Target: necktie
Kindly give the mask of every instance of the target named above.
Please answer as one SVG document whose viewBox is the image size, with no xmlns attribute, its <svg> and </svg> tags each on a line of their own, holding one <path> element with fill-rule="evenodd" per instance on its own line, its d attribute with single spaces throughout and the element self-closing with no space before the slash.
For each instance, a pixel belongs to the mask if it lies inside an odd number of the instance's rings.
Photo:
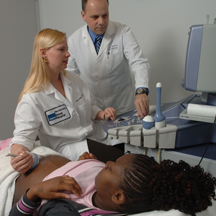
<svg viewBox="0 0 216 216">
<path fill-rule="evenodd" d="M 97 54 L 98 54 L 100 47 L 102 39 L 101 38 L 99 35 L 97 35 L 95 41 L 95 47 Z"/>
</svg>

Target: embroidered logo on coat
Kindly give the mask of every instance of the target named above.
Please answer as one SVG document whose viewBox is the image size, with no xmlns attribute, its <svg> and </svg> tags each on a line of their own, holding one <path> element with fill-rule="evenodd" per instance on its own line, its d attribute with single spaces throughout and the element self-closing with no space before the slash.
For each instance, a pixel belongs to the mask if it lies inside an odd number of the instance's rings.
<svg viewBox="0 0 216 216">
<path fill-rule="evenodd" d="M 45 114 L 48 122 L 51 126 L 63 121 L 64 121 L 70 118 L 71 117 L 69 112 L 65 104 L 63 104 L 57 107 L 55 107 L 49 110 L 45 111 Z"/>
</svg>

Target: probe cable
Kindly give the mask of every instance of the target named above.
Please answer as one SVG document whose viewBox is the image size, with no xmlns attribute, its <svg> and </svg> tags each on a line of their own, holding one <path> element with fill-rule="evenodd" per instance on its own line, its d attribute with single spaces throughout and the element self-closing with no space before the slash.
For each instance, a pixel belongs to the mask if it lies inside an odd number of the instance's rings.
<svg viewBox="0 0 216 216">
<path fill-rule="evenodd" d="M 201 163 L 208 148 L 208 147 L 210 140 L 212 132 L 216 122 L 216 114 L 214 120 L 214 121 L 209 133 L 208 141 L 204 152 L 202 157 L 198 165 L 198 167 Z"/>
</svg>

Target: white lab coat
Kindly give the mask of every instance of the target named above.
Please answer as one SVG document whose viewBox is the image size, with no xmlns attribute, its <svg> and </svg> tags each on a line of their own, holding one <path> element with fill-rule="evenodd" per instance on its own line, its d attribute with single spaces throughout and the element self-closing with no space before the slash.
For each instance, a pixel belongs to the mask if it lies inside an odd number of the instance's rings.
<svg viewBox="0 0 216 216">
<path fill-rule="evenodd" d="M 88 151 L 86 139 L 87 137 L 92 135 L 93 129 L 92 119 L 95 119 L 97 113 L 100 109 L 96 105 L 92 104 L 92 98 L 88 86 L 76 75 L 74 73 L 68 72 L 67 77 L 61 76 L 62 82 L 65 90 L 66 98 L 54 88 L 51 84 L 43 90 L 39 92 L 26 94 L 23 96 L 16 109 L 14 121 L 15 125 L 14 136 L 10 144 L 16 143 L 27 147 L 31 151 L 34 147 L 36 136 L 39 136 L 41 144 L 59 152 L 63 151 L 64 146 L 70 145 L 73 146 L 71 152 L 74 157 L 70 158 L 76 160 L 84 151 Z"/>
<path fill-rule="evenodd" d="M 114 107 L 119 115 L 134 109 L 135 91 L 131 77 L 130 67 L 135 77 L 135 87 L 149 87 L 149 64 L 147 58 L 145 58 L 130 28 L 119 23 L 109 21 L 108 27 L 104 35 L 98 55 L 96 53 L 94 45 L 87 29 L 87 25 L 83 26 L 69 37 L 68 41 L 69 51 L 71 55 L 69 59 L 67 71 L 69 70 L 79 75 L 88 85 L 97 102 L 96 101 L 97 106 L 104 110 L 107 107 Z"/>
</svg>

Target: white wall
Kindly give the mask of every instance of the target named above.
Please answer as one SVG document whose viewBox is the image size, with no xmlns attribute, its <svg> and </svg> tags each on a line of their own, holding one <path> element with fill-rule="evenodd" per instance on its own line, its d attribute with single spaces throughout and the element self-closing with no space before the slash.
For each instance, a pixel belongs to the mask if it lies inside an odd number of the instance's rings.
<svg viewBox="0 0 216 216">
<path fill-rule="evenodd" d="M 14 124 L 13 122 L 15 109 L 17 105 L 19 95 L 22 89 L 29 72 L 31 61 L 32 50 L 34 38 L 37 32 L 37 26 L 35 8 L 35 4 L 36 0 L 1 0 L 0 3 L 0 102 L 0 140 L 4 140 L 13 136 Z"/>
<path fill-rule="evenodd" d="M 148 58 L 151 65 L 150 94 L 150 104 L 156 104 L 156 91 L 155 86 L 157 82 L 161 82 L 163 86 L 162 93 L 162 103 L 177 101 L 192 93 L 185 91 L 181 86 L 181 81 L 184 76 L 185 58 L 188 35 L 188 30 L 191 25 L 198 24 L 204 24 L 206 15 L 210 14 L 210 23 L 213 23 L 214 18 L 216 18 L 216 0 L 129 0 L 110 0 L 110 19 L 119 22 L 126 24 L 131 27 L 144 53 Z M 80 14 L 81 8 L 81 0 L 40 0 L 41 18 L 41 24 L 42 28 L 48 27 L 58 29 L 67 33 L 68 36 L 84 24 Z"/>
</svg>

